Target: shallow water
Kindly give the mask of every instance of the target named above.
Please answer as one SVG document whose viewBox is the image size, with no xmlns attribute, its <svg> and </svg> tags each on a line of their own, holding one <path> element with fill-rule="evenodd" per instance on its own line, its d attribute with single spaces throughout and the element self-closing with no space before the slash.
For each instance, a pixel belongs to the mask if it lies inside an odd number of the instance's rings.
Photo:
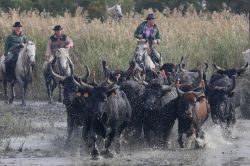
<svg viewBox="0 0 250 166">
<path fill-rule="evenodd" d="M 0 148 L 0 165 L 19 165 L 25 165 L 23 166 L 32 165 L 52 166 L 81 165 L 164 165 L 194 165 L 213 166 L 228 165 L 233 166 L 250 165 L 250 121 L 248 120 L 238 119 L 237 123 L 233 131 L 231 138 L 226 138 L 223 133 L 223 130 L 218 126 L 212 124 L 211 120 L 207 121 L 204 126 L 205 136 L 205 148 L 197 149 L 192 148 L 188 149 L 180 149 L 177 142 L 177 128 L 175 124 L 170 140 L 170 145 L 168 149 L 155 148 L 149 149 L 146 148 L 139 142 L 133 145 L 126 143 L 122 148 L 122 153 L 111 158 L 101 158 L 96 161 L 91 160 L 89 154 L 81 146 L 80 136 L 76 133 L 69 148 L 66 151 L 63 147 L 66 136 L 66 113 L 63 105 L 58 103 L 52 104 L 48 104 L 45 102 L 28 102 L 27 107 L 21 107 L 18 101 L 12 105 L 6 105 L 0 102 L 0 116 L 4 115 L 4 113 L 9 112 L 15 117 L 28 119 L 31 120 L 32 126 L 37 129 L 36 132 L 30 134 L 24 137 L 11 137 L 2 141 Z M 4 151 L 7 140 L 10 140 L 10 151 Z M 23 151 L 18 153 L 18 147 L 24 142 Z M 98 149 L 102 149 L 101 145 Z"/>
</svg>

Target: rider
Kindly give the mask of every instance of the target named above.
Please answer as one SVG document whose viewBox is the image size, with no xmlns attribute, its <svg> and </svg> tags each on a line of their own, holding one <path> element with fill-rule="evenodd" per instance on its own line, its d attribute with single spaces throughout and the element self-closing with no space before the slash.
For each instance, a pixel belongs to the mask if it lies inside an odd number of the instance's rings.
<svg viewBox="0 0 250 166">
<path fill-rule="evenodd" d="M 73 43 L 72 39 L 68 36 L 64 34 L 63 33 L 63 27 L 61 25 L 57 25 L 51 30 L 54 30 L 54 34 L 51 36 L 50 37 L 47 44 L 47 47 L 45 55 L 45 61 L 51 63 L 54 59 L 55 51 L 60 48 L 67 48 L 69 49 L 73 47 Z"/>
<path fill-rule="evenodd" d="M 14 74 L 15 69 L 15 66 L 17 61 L 18 55 L 20 51 L 24 46 L 27 42 L 27 38 L 25 34 L 22 31 L 22 26 L 20 22 L 15 22 L 13 26 L 14 28 L 13 32 L 8 36 L 5 42 L 4 48 L 5 64 L 6 72 L 6 76 L 7 80 L 11 81 L 12 80 L 15 78 L 15 72 Z"/>
<path fill-rule="evenodd" d="M 161 55 L 157 52 L 156 48 L 160 42 L 160 35 L 158 27 L 155 23 L 155 19 L 156 19 L 155 15 L 153 13 L 149 13 L 146 18 L 137 28 L 134 33 L 134 37 L 138 39 L 146 39 L 149 43 L 149 45 L 151 49 L 151 59 L 152 59 L 154 63 L 158 63 L 160 66 L 161 60 Z"/>
</svg>

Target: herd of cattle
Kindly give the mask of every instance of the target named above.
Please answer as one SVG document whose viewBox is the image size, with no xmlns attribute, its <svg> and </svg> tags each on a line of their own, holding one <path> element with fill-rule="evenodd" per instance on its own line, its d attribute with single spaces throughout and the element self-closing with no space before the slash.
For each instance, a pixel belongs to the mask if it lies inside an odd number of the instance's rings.
<svg viewBox="0 0 250 166">
<path fill-rule="evenodd" d="M 73 68 L 71 64 L 72 74 L 69 76 L 62 76 L 53 71 L 52 64 L 49 68 L 51 74 L 55 78 L 62 84 L 63 90 L 63 102 L 66 106 L 67 114 L 68 135 L 66 145 L 72 136 L 73 128 L 77 125 L 83 126 L 82 138 L 91 145 L 91 157 L 97 159 L 100 154 L 97 146 L 97 137 L 105 138 L 105 149 L 101 154 L 108 156 L 112 155 L 109 149 L 113 141 L 120 138 L 125 128 L 127 132 L 133 132 L 134 136 L 140 138 L 142 131 L 146 142 L 150 147 L 153 143 L 152 136 L 160 137 L 160 144 L 164 146 L 174 125 L 176 120 L 178 120 L 178 140 L 180 147 L 185 147 L 184 138 L 184 134 L 188 138 L 204 138 L 204 133 L 202 130 L 202 126 L 208 118 L 210 113 L 214 123 L 221 124 L 226 124 L 227 128 L 231 127 L 236 123 L 235 112 L 235 108 L 239 106 L 240 102 L 239 94 L 236 83 L 236 77 L 240 76 L 248 67 L 248 63 L 244 66 L 238 69 L 224 69 L 214 64 L 216 71 L 211 77 L 209 81 L 206 79 L 207 64 L 204 65 L 204 69 L 186 70 L 182 60 L 179 64 L 167 63 L 163 64 L 158 70 L 143 70 L 135 63 L 131 62 L 129 67 L 126 71 L 110 69 L 105 60 L 102 64 L 104 79 L 100 84 L 95 81 L 95 72 L 91 72 L 86 66 L 87 74 L 83 77 L 79 77 L 73 74 Z M 120 152 L 120 141 L 116 141 L 115 150 Z"/>
</svg>

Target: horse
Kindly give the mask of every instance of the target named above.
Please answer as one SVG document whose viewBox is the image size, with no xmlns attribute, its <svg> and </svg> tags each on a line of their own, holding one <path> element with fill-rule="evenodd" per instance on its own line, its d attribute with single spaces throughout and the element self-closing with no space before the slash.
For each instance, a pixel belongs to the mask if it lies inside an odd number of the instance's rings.
<svg viewBox="0 0 250 166">
<path fill-rule="evenodd" d="M 116 4 L 116 5 L 113 6 L 109 8 L 107 8 L 107 12 L 106 10 L 108 16 L 112 17 L 113 18 L 118 20 L 122 18 L 123 17 L 122 8 L 121 10 L 121 5 Z"/>
<path fill-rule="evenodd" d="M 15 95 L 14 88 L 16 81 L 19 85 L 22 98 L 22 105 L 25 106 L 26 104 L 25 97 L 26 99 L 27 86 L 32 80 L 32 75 L 34 66 L 36 61 L 35 62 L 36 48 L 36 43 L 32 41 L 28 41 L 20 51 L 18 55 L 18 56 L 15 69 L 15 78 L 12 80 L 7 80 L 6 75 L 7 74 L 5 70 L 5 56 L 2 56 L 0 60 L 0 80 L 3 80 L 5 99 L 6 103 L 13 103 Z M 10 83 L 11 92 L 11 96 L 8 100 L 7 89 L 7 84 Z"/>
<path fill-rule="evenodd" d="M 52 67 L 56 74 L 58 74 L 62 76 L 71 76 L 72 72 L 70 66 L 71 64 L 72 68 L 74 66 L 70 58 L 69 57 L 69 53 L 67 48 L 60 48 L 56 51 L 52 65 Z M 53 92 L 58 85 L 59 90 L 59 94 L 58 101 L 61 102 L 62 102 L 62 98 L 61 85 L 59 81 L 55 79 L 51 72 L 49 68 L 50 63 L 46 62 L 45 61 L 43 68 L 43 73 L 45 81 L 47 92 L 49 98 L 49 102 L 52 103 L 53 101 Z"/>
<path fill-rule="evenodd" d="M 143 76 L 145 77 L 142 79 L 146 80 L 149 75 L 155 75 L 154 73 L 157 71 L 156 66 L 152 60 L 149 54 L 150 54 L 151 50 L 147 41 L 148 40 L 142 39 L 137 39 L 137 45 L 135 49 L 134 54 L 132 57 L 131 62 L 133 62 L 137 64 L 141 69 L 143 69 L 145 75 L 140 75 Z"/>
</svg>

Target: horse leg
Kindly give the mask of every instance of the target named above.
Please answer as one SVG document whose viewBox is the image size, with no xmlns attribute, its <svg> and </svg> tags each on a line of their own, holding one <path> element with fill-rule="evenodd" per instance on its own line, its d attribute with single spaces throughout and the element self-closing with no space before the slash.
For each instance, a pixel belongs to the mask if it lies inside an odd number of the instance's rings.
<svg viewBox="0 0 250 166">
<path fill-rule="evenodd" d="M 61 84 L 60 83 L 58 84 L 59 92 L 58 102 L 62 102 L 62 97 Z"/>
<path fill-rule="evenodd" d="M 47 80 L 45 77 L 46 88 L 48 97 L 49 97 L 49 103 L 52 103 L 53 100 L 52 99 L 51 84 L 52 84 L 51 80 Z"/>
<path fill-rule="evenodd" d="M 8 80 L 4 79 L 3 84 L 4 88 L 5 102 L 6 103 L 8 103 L 8 99 L 7 88 L 7 81 Z"/>
<path fill-rule="evenodd" d="M 20 77 L 17 77 L 17 78 L 19 85 L 22 98 L 22 104 L 20 105 L 25 106 L 26 105 L 25 98 L 25 85 L 24 81 L 22 81 Z"/>
<path fill-rule="evenodd" d="M 50 93 L 51 101 L 53 101 L 53 93 L 56 87 L 57 87 L 57 83 L 58 84 L 56 80 L 51 80 L 50 83 Z"/>
<path fill-rule="evenodd" d="M 11 98 L 9 99 L 9 103 L 13 103 L 15 95 L 14 86 L 15 82 L 11 82 L 10 86 L 11 92 Z"/>
</svg>

